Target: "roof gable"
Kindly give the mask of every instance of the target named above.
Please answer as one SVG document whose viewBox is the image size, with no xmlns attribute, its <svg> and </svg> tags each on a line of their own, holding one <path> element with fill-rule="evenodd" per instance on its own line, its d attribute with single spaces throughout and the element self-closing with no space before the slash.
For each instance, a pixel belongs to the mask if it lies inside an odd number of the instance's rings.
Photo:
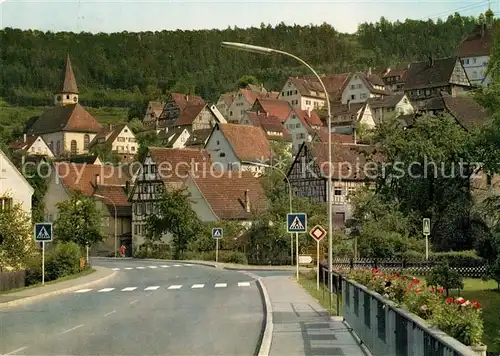
<svg viewBox="0 0 500 356">
<path fill-rule="evenodd" d="M 286 121 L 289 116 L 291 111 L 293 110 L 289 102 L 284 100 L 276 99 L 262 98 L 256 99 L 256 101 L 251 111 L 258 111 L 256 112 L 262 111 L 268 114 L 279 118 L 282 123 Z"/>
<path fill-rule="evenodd" d="M 10 170 L 25 184 L 25 188 L 29 190 L 31 194 L 35 193 L 33 188 L 24 176 L 15 166 L 5 153 L 0 149 L 0 164 L 2 161 L 6 162 L 8 168 L 10 166 Z M 3 163 L 1 166 L 2 169 L 5 169 Z"/>
<path fill-rule="evenodd" d="M 231 124 L 218 124 L 214 127 L 214 131 L 219 129 L 232 148 L 237 158 L 241 161 L 254 161 L 263 162 L 268 161 L 271 157 L 271 147 L 264 131 L 261 127 L 247 125 Z"/>
<path fill-rule="evenodd" d="M 426 61 L 411 63 L 408 69 L 406 81 L 404 87 L 405 90 L 439 87 L 449 85 L 457 61 L 461 64 L 456 57 L 446 57 L 448 58 L 432 59 Z"/>
</svg>

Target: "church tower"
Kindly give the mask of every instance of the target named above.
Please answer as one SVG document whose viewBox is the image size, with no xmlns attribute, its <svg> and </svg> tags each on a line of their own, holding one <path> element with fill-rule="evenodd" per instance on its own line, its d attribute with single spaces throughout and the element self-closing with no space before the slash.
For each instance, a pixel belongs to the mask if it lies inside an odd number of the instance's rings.
<svg viewBox="0 0 500 356">
<path fill-rule="evenodd" d="M 54 96 L 54 104 L 57 106 L 63 106 L 78 103 L 79 97 L 79 93 L 76 82 L 69 55 L 67 56 L 60 83 L 58 88 Z"/>
</svg>

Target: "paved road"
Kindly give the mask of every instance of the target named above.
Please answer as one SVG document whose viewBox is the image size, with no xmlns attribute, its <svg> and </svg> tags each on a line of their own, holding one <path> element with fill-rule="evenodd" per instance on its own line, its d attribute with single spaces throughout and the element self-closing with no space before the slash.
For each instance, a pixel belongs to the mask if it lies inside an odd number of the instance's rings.
<svg viewBox="0 0 500 356">
<path fill-rule="evenodd" d="M 258 345 L 263 319 L 262 303 L 256 283 L 250 277 L 235 271 L 226 271 L 209 267 L 163 262 L 143 262 L 135 260 L 109 261 L 99 260 L 93 264 L 119 269 L 116 277 L 93 287 L 27 305 L 0 310 L 0 354 L 31 355 L 238 355 L 253 355 Z"/>
</svg>

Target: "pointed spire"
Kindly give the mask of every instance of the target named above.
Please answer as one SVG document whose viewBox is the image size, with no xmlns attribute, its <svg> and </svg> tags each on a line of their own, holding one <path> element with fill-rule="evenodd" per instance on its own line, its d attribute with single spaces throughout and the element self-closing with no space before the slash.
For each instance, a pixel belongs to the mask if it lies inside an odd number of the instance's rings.
<svg viewBox="0 0 500 356">
<path fill-rule="evenodd" d="M 69 55 L 68 53 L 66 60 L 62 75 L 60 84 L 58 89 L 58 93 L 63 93 L 78 94 L 78 88 L 76 82 L 75 76 L 73 71 Z"/>
</svg>

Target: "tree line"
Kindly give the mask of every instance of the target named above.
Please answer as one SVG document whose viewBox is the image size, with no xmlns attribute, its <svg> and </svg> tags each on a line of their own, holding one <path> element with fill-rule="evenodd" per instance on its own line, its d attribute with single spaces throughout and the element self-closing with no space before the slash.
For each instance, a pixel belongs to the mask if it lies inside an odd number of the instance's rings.
<svg viewBox="0 0 500 356">
<path fill-rule="evenodd" d="M 169 91 L 200 95 L 210 101 L 214 101 L 220 93 L 235 89 L 239 77 L 247 74 L 254 75 L 269 89 L 279 90 L 288 76 L 306 74 L 307 70 L 289 58 L 282 56 L 265 56 L 221 48 L 220 43 L 226 41 L 241 42 L 271 47 L 291 52 L 306 60 L 323 73 L 336 73 L 385 66 L 399 62 L 425 59 L 431 54 L 436 57 L 453 56 L 462 37 L 471 31 L 482 18 L 466 17 L 456 13 L 445 20 L 425 21 L 410 20 L 391 22 L 382 17 L 378 22 L 361 24 L 355 34 L 343 34 L 327 23 L 318 26 L 305 26 L 280 24 L 276 26 L 266 25 L 244 29 L 235 27 L 222 30 L 173 31 L 104 33 L 47 32 L 6 28 L 0 31 L 0 95 L 13 105 L 50 105 L 53 91 L 57 87 L 66 54 L 70 54 L 83 101 L 89 106 L 130 106 L 150 98 L 155 90 L 165 93 Z"/>
</svg>

